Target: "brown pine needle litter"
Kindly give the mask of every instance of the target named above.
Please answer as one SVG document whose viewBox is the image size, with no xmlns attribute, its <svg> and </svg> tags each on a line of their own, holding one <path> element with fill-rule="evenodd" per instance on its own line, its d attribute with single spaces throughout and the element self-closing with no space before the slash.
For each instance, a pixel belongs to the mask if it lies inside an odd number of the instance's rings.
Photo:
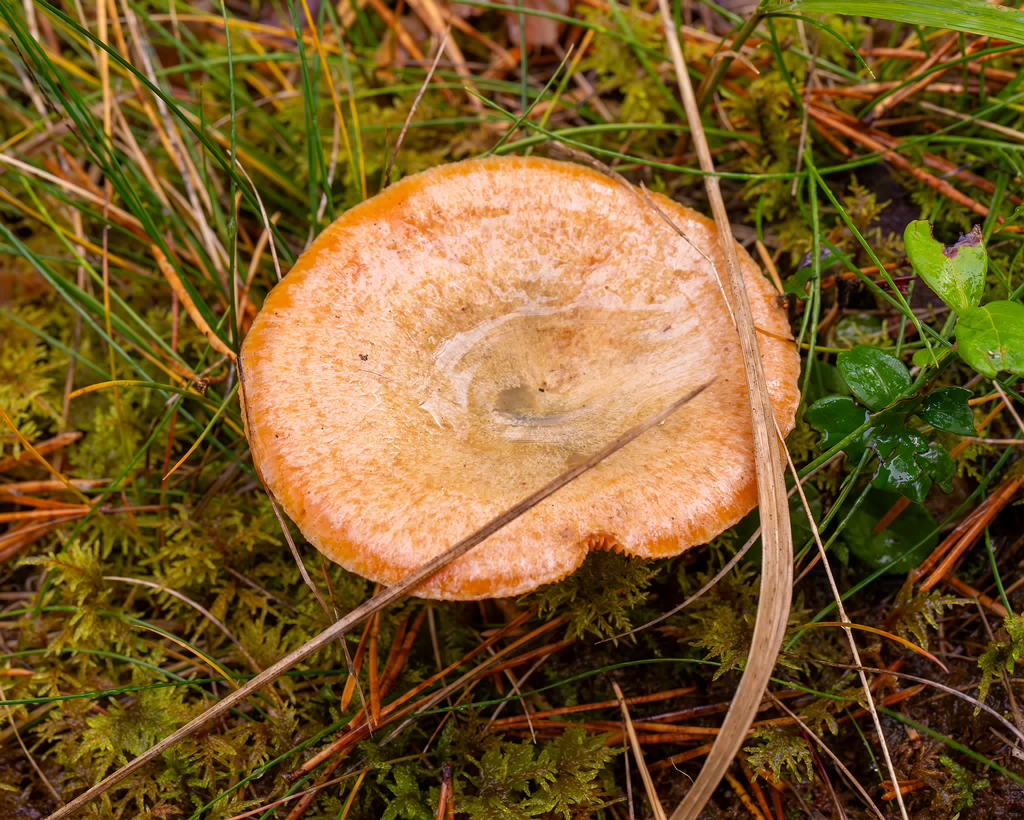
<svg viewBox="0 0 1024 820">
<path fill-rule="evenodd" d="M 722 2 L 359 0 L 184 5 L 96 0 L 72 3 L 0 3 L 0 743 L 0 816 L 488 819 L 499 817 L 1013 818 L 1024 803 L 1020 665 L 1024 660 L 1024 336 L 1024 164 L 1024 12 L 1001 0 Z"/>
</svg>

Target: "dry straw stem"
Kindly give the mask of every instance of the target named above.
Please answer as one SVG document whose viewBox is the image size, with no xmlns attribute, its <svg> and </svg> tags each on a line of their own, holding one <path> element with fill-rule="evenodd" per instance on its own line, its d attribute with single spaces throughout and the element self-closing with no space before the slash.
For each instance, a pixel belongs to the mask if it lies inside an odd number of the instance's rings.
<svg viewBox="0 0 1024 820">
<path fill-rule="evenodd" d="M 174 746 L 180 741 L 218 720 L 233 708 L 357 625 L 375 614 L 524 514 L 560 489 L 591 469 L 647 431 L 661 423 L 711 385 L 713 379 L 690 392 L 644 422 L 628 430 L 583 462 L 563 473 L 549 483 L 418 569 L 404 579 L 363 604 L 238 689 L 223 698 L 201 715 L 188 723 L 51 815 L 47 820 L 58 820 L 72 816 L 81 808 Z"/>
<path fill-rule="evenodd" d="M 684 800 L 672 815 L 670 820 L 695 820 L 721 780 L 747 735 L 771 675 L 786 628 L 792 595 L 793 552 L 788 503 L 780 445 L 747 294 L 744 286 L 734 240 L 696 100 L 667 0 L 659 0 L 658 4 L 691 133 L 700 164 L 726 262 L 731 300 L 748 384 L 754 439 L 759 504 L 762 526 L 763 558 L 759 605 L 746 668 L 720 732 L 699 775 Z"/>
<path fill-rule="evenodd" d="M 225 344 L 204 319 L 182 282 L 175 269 L 161 249 L 155 245 L 151 245 L 150 250 L 159 268 L 170 286 L 181 302 L 189 316 L 204 335 L 214 349 L 232 361 L 237 361 L 237 354 Z"/>
<path fill-rule="evenodd" d="M 625 728 L 628 735 L 628 739 L 650 803 L 656 820 L 666 820 L 666 816 L 652 779 L 645 762 L 636 731 L 631 718 L 625 698 L 617 682 L 612 679 L 611 684 L 620 708 Z"/>
<path fill-rule="evenodd" d="M 436 55 L 424 80 L 414 100 L 398 137 L 385 171 L 381 184 L 381 189 L 387 187 L 392 169 L 416 111 L 431 81 L 443 54 L 450 32 L 450 25 L 438 45 Z"/>
</svg>

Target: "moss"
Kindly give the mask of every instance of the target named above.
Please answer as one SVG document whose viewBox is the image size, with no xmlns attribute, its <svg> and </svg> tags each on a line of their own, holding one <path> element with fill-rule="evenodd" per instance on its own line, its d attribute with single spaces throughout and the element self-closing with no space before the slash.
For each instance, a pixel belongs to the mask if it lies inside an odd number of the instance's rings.
<svg viewBox="0 0 1024 820">
<path fill-rule="evenodd" d="M 467 778 L 476 793 L 464 788 L 459 800 L 459 807 L 473 820 L 518 820 L 538 816 L 571 818 L 603 803 L 604 793 L 599 775 L 616 753 L 606 747 L 604 736 L 588 736 L 582 729 L 570 728 L 556 741 L 544 745 L 538 750 L 533 743 L 507 744 L 493 743 L 476 766 L 480 772 Z"/>
<path fill-rule="evenodd" d="M 983 703 L 987 700 L 992 684 L 1003 679 L 1004 674 L 1013 674 L 1017 663 L 1024 659 L 1024 617 L 1012 614 L 1005 619 L 994 640 L 990 641 L 985 651 L 978 660 L 978 666 L 982 673 L 982 679 L 979 687 L 978 698 Z"/>
<path fill-rule="evenodd" d="M 811 751 L 806 741 L 786 728 L 778 726 L 757 727 L 752 733 L 757 745 L 744 749 L 749 763 L 756 773 L 769 771 L 777 783 L 784 775 L 800 780 L 809 780 L 813 778 L 813 763 Z"/>
<path fill-rule="evenodd" d="M 590 554 L 579 569 L 563 581 L 544 587 L 522 599 L 521 604 L 525 606 L 538 605 L 542 616 L 566 611 L 571 615 L 566 633 L 573 638 L 581 638 L 590 633 L 601 640 L 631 629 L 630 610 L 646 602 L 646 591 L 664 566 L 664 562 L 646 561 L 607 551 L 595 551 Z"/>
</svg>

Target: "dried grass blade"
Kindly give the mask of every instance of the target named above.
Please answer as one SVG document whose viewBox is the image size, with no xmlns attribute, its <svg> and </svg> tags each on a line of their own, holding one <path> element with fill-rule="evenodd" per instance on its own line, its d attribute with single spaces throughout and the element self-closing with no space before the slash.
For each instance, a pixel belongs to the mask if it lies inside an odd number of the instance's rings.
<svg viewBox="0 0 1024 820">
<path fill-rule="evenodd" d="M 182 282 L 173 266 L 159 247 L 151 244 L 150 249 L 161 272 L 179 299 L 193 321 L 215 350 L 225 356 L 233 362 L 237 360 L 237 354 L 224 343 L 205 320 Z"/>
<path fill-rule="evenodd" d="M 857 629 L 881 636 L 899 644 L 912 651 L 930 660 L 936 664 L 944 671 L 948 673 L 948 669 L 936 656 L 905 638 L 887 631 L 867 625 L 853 623 L 835 622 L 822 622 L 806 624 L 804 628 L 832 628 Z"/>
<path fill-rule="evenodd" d="M 785 631 L 792 597 L 793 549 L 783 463 L 752 315 L 740 268 L 735 243 L 704 131 L 698 106 L 667 0 L 659 0 L 658 4 L 694 144 L 705 176 L 705 183 L 727 265 L 728 279 L 750 398 L 758 483 L 758 497 L 762 524 L 763 562 L 759 604 L 749 655 L 749 661 L 719 735 L 695 783 L 670 820 L 694 820 L 709 799 L 744 740 L 758 708 L 772 672 Z"/>
<path fill-rule="evenodd" d="M 22 434 L 1 405 L 0 407 L 0 418 L 12 431 L 21 444 L 29 453 L 73 494 L 86 504 L 91 504 L 90 500 L 62 473 L 56 470 L 43 456 Z M 57 436 L 54 440 L 59 439 L 63 436 L 70 436 L 76 434 L 68 432 Z M 77 436 L 81 437 L 80 432 Z"/>
<path fill-rule="evenodd" d="M 613 680 L 611 683 L 620 708 L 624 725 L 636 763 L 645 787 L 646 792 L 656 820 L 665 820 L 666 816 L 643 756 L 638 737 L 634 726 L 623 694 L 617 682 Z"/>
<path fill-rule="evenodd" d="M 821 560 L 822 565 L 825 570 L 854 662 L 857 666 L 861 666 L 861 659 L 852 630 L 853 625 L 847 614 L 823 545 L 818 528 L 802 487 L 798 482 L 797 487 Z M 898 780 L 892 759 L 867 677 L 863 670 L 858 673 L 868 709 L 873 721 L 888 773 L 892 782 L 896 783 Z M 902 820 L 908 820 L 908 815 L 901 793 L 897 789 L 896 798 Z M 798 479 L 797 470 L 787 449 L 786 458 L 794 477 Z"/>
<path fill-rule="evenodd" d="M 867 805 L 880 820 L 885 820 L 885 816 L 879 810 L 868 793 L 852 773 L 813 730 L 804 723 L 800 718 L 772 693 L 768 692 L 768 696 L 778 708 L 784 712 L 797 723 L 803 731 L 807 733 L 845 776 Z"/>
</svg>

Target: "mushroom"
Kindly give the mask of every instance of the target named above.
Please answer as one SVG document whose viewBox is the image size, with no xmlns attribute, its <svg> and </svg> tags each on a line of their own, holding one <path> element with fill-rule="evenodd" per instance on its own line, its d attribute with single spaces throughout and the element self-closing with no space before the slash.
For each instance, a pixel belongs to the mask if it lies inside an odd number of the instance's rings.
<svg viewBox="0 0 1024 820">
<path fill-rule="evenodd" d="M 653 207 L 625 185 L 580 165 L 537 158 L 486 158 L 445 165 L 404 179 L 344 214 L 324 231 L 267 298 L 241 348 L 245 428 L 261 478 L 306 538 L 328 558 L 372 580 L 391 585 L 539 487 L 713 376 L 714 384 L 666 420 L 447 567 L 416 590 L 422 597 L 461 600 L 517 595 L 569 575 L 593 549 L 612 549 L 643 558 L 663 558 L 708 541 L 741 519 L 757 502 L 751 421 L 738 338 L 716 273 L 725 267 L 712 221 L 658 194 Z M 781 301 L 742 248 L 740 254 L 773 406 L 784 435 L 792 429 L 797 409 L 799 360 Z M 662 219 L 664 214 L 686 235 L 683 239 Z"/>
</svg>

